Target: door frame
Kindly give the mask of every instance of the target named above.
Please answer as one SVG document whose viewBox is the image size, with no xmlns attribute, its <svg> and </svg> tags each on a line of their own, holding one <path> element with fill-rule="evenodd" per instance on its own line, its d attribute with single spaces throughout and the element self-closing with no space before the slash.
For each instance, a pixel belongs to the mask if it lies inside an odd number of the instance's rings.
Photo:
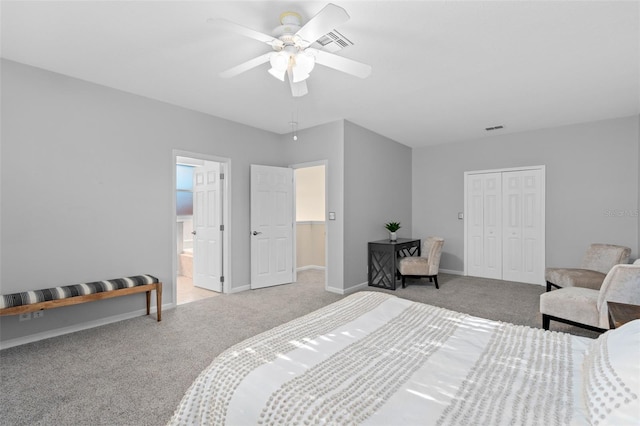
<svg viewBox="0 0 640 426">
<path fill-rule="evenodd" d="M 325 206 L 325 280 L 325 290 L 328 291 L 329 263 L 329 255 L 328 251 L 329 247 L 329 231 L 328 220 L 329 204 L 328 193 L 329 189 L 328 174 L 328 160 L 318 160 L 316 161 L 298 163 L 289 165 L 290 168 L 294 169 L 293 202 L 294 213 L 293 218 L 294 225 L 293 230 L 293 281 L 297 282 L 297 246 L 296 213 L 296 192 L 295 169 L 305 168 L 319 166 L 324 166 L 325 192 L 324 190 Z"/>
<path fill-rule="evenodd" d="M 171 194 L 172 246 L 171 250 L 172 254 L 172 305 L 177 306 L 177 265 L 178 261 L 175 248 L 177 237 L 176 184 L 176 166 L 178 157 L 187 157 L 199 160 L 217 162 L 221 164 L 221 170 L 225 177 L 222 181 L 222 204 L 223 202 L 221 223 L 224 227 L 222 239 L 222 269 L 224 278 L 223 289 L 223 293 L 229 293 L 232 286 L 232 272 L 230 267 L 231 261 L 230 243 L 231 237 L 231 223 L 232 219 L 230 214 L 231 196 L 231 158 L 174 149 L 173 148 L 171 158 L 172 177 Z"/>
<path fill-rule="evenodd" d="M 469 175 L 491 173 L 518 172 L 518 171 L 537 170 L 541 171 L 542 188 L 541 201 L 541 226 L 543 230 L 541 236 L 542 240 L 541 245 L 541 258 L 543 263 L 542 268 L 544 277 L 544 269 L 546 262 L 546 165 L 538 165 L 534 166 L 527 166 L 507 168 L 467 171 L 464 172 L 464 210 L 465 217 L 468 210 L 467 201 L 467 179 Z M 463 263 L 464 261 L 463 275 L 468 277 L 468 256 L 467 252 L 468 246 L 468 218 L 464 217 L 464 250 Z M 539 285 L 545 285 L 542 281 Z"/>
</svg>

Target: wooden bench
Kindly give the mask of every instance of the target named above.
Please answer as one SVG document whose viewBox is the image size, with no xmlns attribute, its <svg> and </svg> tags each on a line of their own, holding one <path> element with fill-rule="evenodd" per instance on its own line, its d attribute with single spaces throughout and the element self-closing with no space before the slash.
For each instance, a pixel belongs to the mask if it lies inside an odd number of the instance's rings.
<svg viewBox="0 0 640 426">
<path fill-rule="evenodd" d="M 150 315 L 151 291 L 156 290 L 157 321 L 161 321 L 162 290 L 162 284 L 156 277 L 149 275 L 139 275 L 130 277 L 45 289 L 9 294 L 0 296 L 0 316 L 15 315 L 77 304 L 138 293 L 146 292 L 146 303 L 147 315 Z"/>
</svg>

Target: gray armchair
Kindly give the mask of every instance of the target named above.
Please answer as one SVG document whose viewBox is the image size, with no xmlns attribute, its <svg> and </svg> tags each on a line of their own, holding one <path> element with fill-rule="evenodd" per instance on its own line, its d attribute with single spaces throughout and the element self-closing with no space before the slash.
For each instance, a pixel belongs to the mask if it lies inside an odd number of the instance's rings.
<svg viewBox="0 0 640 426">
<path fill-rule="evenodd" d="M 636 260 L 633 265 L 625 264 L 616 265 L 610 270 L 599 290 L 581 287 L 568 287 L 541 294 L 540 299 L 540 311 L 542 315 L 543 328 L 548 331 L 551 320 L 557 321 L 596 331 L 609 330 L 608 309 L 607 302 L 611 301 L 629 304 L 640 305 L 640 260 Z"/>
<path fill-rule="evenodd" d="M 631 249 L 627 247 L 608 244 L 591 244 L 584 257 L 580 268 L 547 268 L 545 272 L 546 286 L 546 291 L 550 291 L 553 287 L 557 288 L 572 287 L 583 287 L 598 290 L 602 284 L 606 275 L 614 265 L 628 263 Z"/>
<path fill-rule="evenodd" d="M 421 252 L 421 256 L 403 257 L 398 263 L 398 271 L 401 276 L 402 282 L 402 288 L 406 287 L 406 283 L 405 279 L 407 276 L 412 277 L 426 277 L 435 282 L 436 289 L 439 289 L 437 278 L 440 260 L 444 239 L 440 237 L 428 237 L 422 242 Z"/>
</svg>

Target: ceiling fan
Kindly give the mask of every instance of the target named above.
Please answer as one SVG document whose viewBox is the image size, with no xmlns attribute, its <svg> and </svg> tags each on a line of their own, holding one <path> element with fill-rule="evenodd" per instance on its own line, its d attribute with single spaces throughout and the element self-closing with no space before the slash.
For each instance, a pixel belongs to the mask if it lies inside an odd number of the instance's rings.
<svg viewBox="0 0 640 426">
<path fill-rule="evenodd" d="M 214 19 L 210 21 L 220 27 L 250 38 L 263 42 L 272 47 L 271 51 L 220 73 L 222 78 L 229 78 L 247 71 L 270 61 L 271 68 L 267 71 L 277 79 L 284 81 L 286 75 L 290 84 L 292 95 L 297 98 L 308 93 L 306 81 L 315 65 L 318 64 L 362 78 L 369 76 L 372 70 L 371 66 L 318 49 L 320 45 L 315 42 L 336 27 L 350 19 L 348 13 L 342 8 L 333 4 L 327 4 L 324 8 L 305 24 L 301 26 L 302 17 L 296 12 L 285 12 L 280 15 L 280 21 L 281 25 L 275 28 L 271 36 L 223 19 Z"/>
</svg>

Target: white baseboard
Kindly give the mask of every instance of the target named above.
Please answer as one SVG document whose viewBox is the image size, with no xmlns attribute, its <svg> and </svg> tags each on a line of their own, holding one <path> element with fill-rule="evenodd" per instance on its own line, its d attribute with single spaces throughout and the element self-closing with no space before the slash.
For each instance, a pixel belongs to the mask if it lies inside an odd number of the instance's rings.
<svg viewBox="0 0 640 426">
<path fill-rule="evenodd" d="M 0 350 L 46 339 L 76 332 L 101 326 L 141 316 L 146 316 L 146 308 L 127 313 L 113 316 L 70 326 L 47 331 L 0 342 Z M 175 308 L 175 304 L 171 303 L 167 303 L 162 305 L 163 312 L 170 309 Z M 151 307 L 150 316 L 153 316 L 157 311 L 155 307 Z"/>
<path fill-rule="evenodd" d="M 326 267 L 324 266 L 312 265 L 308 265 L 304 266 L 296 268 L 297 273 L 298 272 L 308 270 L 326 270 Z"/>
<path fill-rule="evenodd" d="M 439 270 L 440 272 L 454 275 L 458 275 L 462 276 L 464 275 L 464 271 L 452 270 L 444 269 L 440 268 Z"/>
<path fill-rule="evenodd" d="M 228 294 L 238 293 L 244 291 L 250 290 L 251 289 L 250 285 L 245 285 L 243 286 L 232 288 L 227 292 L 224 292 Z"/>
<path fill-rule="evenodd" d="M 439 269 L 439 272 L 445 273 L 453 275 L 465 276 L 464 271 L 451 270 L 445 269 Z M 543 280 L 543 281 L 535 283 L 527 282 L 523 282 L 521 283 L 528 284 L 546 286 L 546 281 Z"/>
<path fill-rule="evenodd" d="M 326 290 L 330 292 L 335 293 L 342 295 L 346 295 L 350 294 L 366 289 L 368 286 L 368 282 L 364 282 L 348 288 L 346 289 L 341 289 L 333 287 L 327 287 Z"/>
</svg>

